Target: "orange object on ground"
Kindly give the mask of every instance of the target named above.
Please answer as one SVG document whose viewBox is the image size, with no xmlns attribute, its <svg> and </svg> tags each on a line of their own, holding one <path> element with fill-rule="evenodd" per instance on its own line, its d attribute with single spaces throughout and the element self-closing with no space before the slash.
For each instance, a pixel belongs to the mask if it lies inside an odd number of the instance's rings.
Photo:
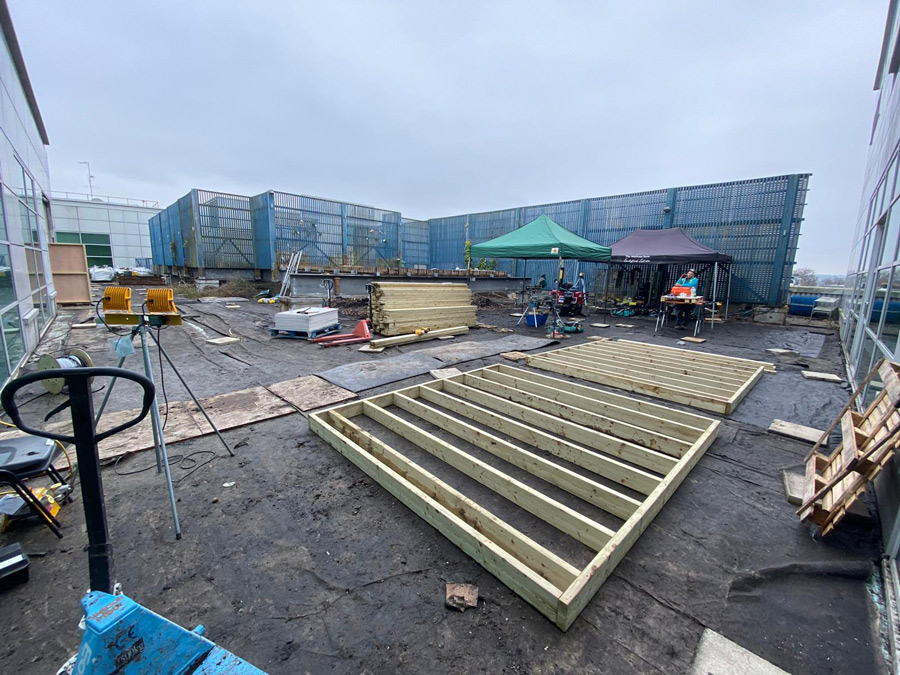
<svg viewBox="0 0 900 675">
<path fill-rule="evenodd" d="M 321 346 L 326 347 L 363 342 L 367 342 L 372 339 L 372 335 L 369 329 L 367 319 L 360 320 L 352 333 L 325 336 L 313 339 L 312 342 L 318 343 Z"/>
</svg>

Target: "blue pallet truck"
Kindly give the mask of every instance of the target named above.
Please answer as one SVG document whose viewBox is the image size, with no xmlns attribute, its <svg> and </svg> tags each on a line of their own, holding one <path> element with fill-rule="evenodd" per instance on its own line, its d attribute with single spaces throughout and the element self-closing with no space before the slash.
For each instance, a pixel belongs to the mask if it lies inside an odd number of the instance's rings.
<svg viewBox="0 0 900 675">
<path fill-rule="evenodd" d="M 78 675 L 98 674 L 135 675 L 267 675 L 262 671 L 205 638 L 202 625 L 189 631 L 142 606 L 126 596 L 114 593 L 112 565 L 112 547 L 108 533 L 98 451 L 99 441 L 137 424 L 146 417 L 154 400 L 155 387 L 147 377 L 122 368 L 82 367 L 41 371 L 25 375 L 8 383 L 0 395 L 0 403 L 15 424 L 22 432 L 75 445 L 88 535 L 90 590 L 82 600 L 85 630 L 79 650 L 58 672 Z M 14 397 L 17 391 L 28 384 L 50 378 L 63 378 L 68 388 L 74 435 L 68 436 L 30 428 L 22 422 Z M 144 388 L 141 413 L 128 422 L 98 434 L 95 429 L 91 384 L 92 377 L 108 377 L 132 380 Z"/>
</svg>

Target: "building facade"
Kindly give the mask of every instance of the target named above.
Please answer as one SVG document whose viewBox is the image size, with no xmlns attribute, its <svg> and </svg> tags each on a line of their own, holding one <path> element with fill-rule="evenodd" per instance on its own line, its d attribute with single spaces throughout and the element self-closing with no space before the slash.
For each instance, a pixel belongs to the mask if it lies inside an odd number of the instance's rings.
<svg viewBox="0 0 900 675">
<path fill-rule="evenodd" d="M 150 267 L 152 258 L 149 219 L 162 211 L 154 201 L 54 192 L 51 197 L 52 219 L 56 242 L 63 243 L 80 243 L 85 245 L 87 258 L 89 266 L 112 266 L 121 268 Z"/>
<path fill-rule="evenodd" d="M 842 303 L 840 333 L 849 379 L 856 384 L 861 382 L 877 360 L 883 357 L 893 360 L 900 359 L 900 199 L 900 82 L 897 78 L 900 67 L 900 8 L 897 0 L 890 0 L 874 87 L 877 98 L 869 142 L 868 159 Z M 885 550 L 895 564 L 900 552 L 900 464 L 895 457 L 876 480 L 876 489 Z M 861 408 L 868 405 L 882 387 L 876 379 L 864 392 Z"/>
<path fill-rule="evenodd" d="M 48 138 L 25 66 L 6 2 L 0 0 L 0 30 L 4 44 L 0 52 L 0 180 L 0 296 L 0 382 L 7 380 L 19 367 L 38 343 L 40 336 L 55 314 L 55 293 L 49 264 L 48 245 L 50 238 L 50 184 L 47 152 Z"/>
</svg>

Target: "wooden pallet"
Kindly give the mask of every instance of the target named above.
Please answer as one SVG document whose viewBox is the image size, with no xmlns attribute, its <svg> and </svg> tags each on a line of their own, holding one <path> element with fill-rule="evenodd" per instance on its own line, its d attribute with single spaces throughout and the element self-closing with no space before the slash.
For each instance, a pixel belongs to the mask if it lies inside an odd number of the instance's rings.
<svg viewBox="0 0 900 675">
<path fill-rule="evenodd" d="M 765 372 L 775 373 L 775 364 L 626 340 L 601 339 L 597 341 L 529 356 L 526 363 L 534 367 L 727 415 L 731 413 Z"/>
<path fill-rule="evenodd" d="M 719 422 L 518 368 L 500 364 L 310 414 L 310 428 L 407 506 L 560 627 L 566 631 L 717 436 Z M 394 448 L 397 435 L 587 547 L 591 560 L 585 567 L 576 567 Z M 581 510 L 562 503 L 542 490 L 548 484 L 576 496 Z M 515 466 L 531 475 L 528 484 L 497 467 Z M 504 461 L 487 463 L 465 447 L 469 444 Z M 602 522 L 581 513 L 593 506 L 603 511 Z"/>
<path fill-rule="evenodd" d="M 339 323 L 334 325 L 311 331 L 289 330 L 283 330 L 274 328 L 270 329 L 270 335 L 274 338 L 285 338 L 307 340 L 311 340 L 318 337 L 326 336 L 341 330 L 342 324 Z"/>
<path fill-rule="evenodd" d="M 802 519 L 817 524 L 824 535 L 832 531 L 890 459 L 900 445 L 900 413 L 897 408 L 900 403 L 900 364 L 881 359 L 853 394 L 848 403 L 815 445 L 807 457 L 806 466 L 806 483 L 803 503 L 798 512 Z M 830 456 L 820 452 L 830 433 L 840 425 L 842 441 Z M 862 414 L 853 410 L 867 386 L 881 388 Z"/>
</svg>

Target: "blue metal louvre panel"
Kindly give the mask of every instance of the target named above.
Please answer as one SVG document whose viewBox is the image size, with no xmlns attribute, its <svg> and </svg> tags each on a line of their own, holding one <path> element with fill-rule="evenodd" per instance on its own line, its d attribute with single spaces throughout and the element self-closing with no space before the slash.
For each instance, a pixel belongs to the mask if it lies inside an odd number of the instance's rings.
<svg viewBox="0 0 900 675">
<path fill-rule="evenodd" d="M 161 211 L 150 218 L 148 222 L 148 227 L 150 236 L 151 244 L 152 263 L 156 265 L 166 265 L 163 249 L 161 231 L 161 221 L 164 215 L 165 211 Z"/>
<path fill-rule="evenodd" d="M 174 255 L 175 265 L 194 267 L 199 267 L 197 234 L 199 230 L 197 215 L 193 209 L 195 190 L 178 200 L 172 208 L 172 212 L 169 221 L 172 240 L 177 242 Z"/>
<path fill-rule="evenodd" d="M 429 262 L 429 222 L 403 218 L 399 227 L 401 262 L 402 266 L 411 268 L 417 266 L 427 266 Z"/>
<path fill-rule="evenodd" d="M 276 242 L 276 258 L 282 259 L 287 251 L 304 251 L 301 266 L 308 265 L 324 266 L 345 264 L 372 266 L 398 266 L 400 213 L 331 200 L 279 192 L 274 192 Z"/>
<path fill-rule="evenodd" d="M 275 192 L 273 198 L 275 217 L 275 246 L 276 260 L 281 260 L 297 251 L 302 251 L 301 267 L 340 265 L 343 260 L 342 208 L 340 203 L 281 192 Z"/>
<path fill-rule="evenodd" d="M 450 270 L 465 267 L 464 255 L 465 234 L 467 215 L 429 219 L 429 268 L 433 269 Z"/>
<path fill-rule="evenodd" d="M 252 226 L 249 197 L 197 190 L 199 233 L 199 245 L 202 252 L 202 266 L 206 268 L 254 268 Z M 181 213 L 190 212 L 190 206 Z M 182 232 L 186 238 L 191 239 L 186 232 Z"/>
<path fill-rule="evenodd" d="M 400 213 L 354 204 L 344 204 L 346 227 L 345 245 L 348 264 L 381 267 L 399 267 L 399 239 Z"/>
<path fill-rule="evenodd" d="M 664 227 L 664 208 L 666 204 L 666 190 L 658 190 L 649 192 L 585 199 L 587 218 L 584 237 L 601 245 L 610 246 L 637 229 L 658 229 Z"/>
<path fill-rule="evenodd" d="M 473 245 L 482 243 L 513 231 L 525 223 L 518 220 L 518 214 L 516 209 L 505 210 L 468 215 L 469 233 L 469 238 Z M 511 275 L 515 273 L 517 261 L 513 259 L 497 259 L 495 264 L 494 269 L 506 272 Z M 481 259 L 472 259 L 472 266 L 477 267 Z M 487 259 L 485 263 L 491 263 Z"/>
<path fill-rule="evenodd" d="M 542 215 L 546 215 L 562 227 L 580 236 L 584 236 L 584 230 L 582 222 L 582 200 L 554 203 L 521 208 L 521 221 L 517 226 L 523 226 Z"/>
<path fill-rule="evenodd" d="M 682 228 L 700 243 L 733 256 L 734 261 L 731 299 L 736 302 L 765 303 L 771 289 L 773 270 L 781 234 L 780 228 L 788 194 L 789 176 L 776 177 L 710 185 L 677 188 L 673 216 L 673 225 Z M 809 177 L 803 174 L 796 204 L 786 206 L 794 214 L 788 241 L 787 261 L 793 261 L 796 251 L 804 201 Z M 786 265 L 782 278 L 782 289 L 787 289 L 792 263 Z"/>
</svg>

